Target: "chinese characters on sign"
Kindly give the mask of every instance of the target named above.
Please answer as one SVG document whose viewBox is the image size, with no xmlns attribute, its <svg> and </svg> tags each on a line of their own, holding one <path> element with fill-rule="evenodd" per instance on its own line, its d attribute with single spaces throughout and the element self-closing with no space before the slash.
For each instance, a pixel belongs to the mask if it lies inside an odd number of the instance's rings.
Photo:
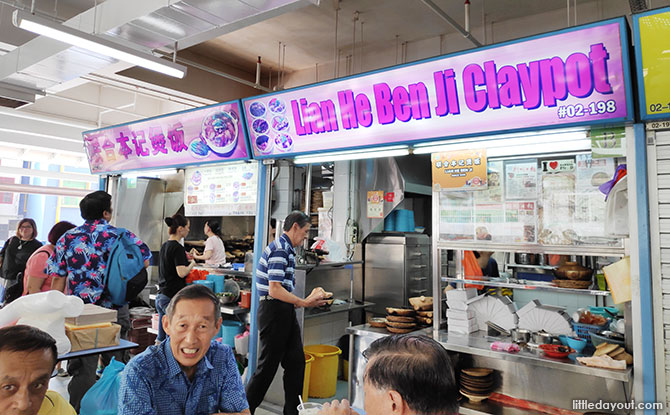
<svg viewBox="0 0 670 415">
<path fill-rule="evenodd" d="M 487 187 L 487 170 L 486 149 L 476 149 L 474 150 L 462 150 L 450 152 L 438 153 L 432 153 L 431 158 L 432 180 L 435 190 L 470 190 L 483 189 Z"/>
<path fill-rule="evenodd" d="M 240 111 L 238 101 L 210 106 L 190 111 L 185 111 L 143 121 L 83 133 L 84 143 L 92 173 L 104 173 L 173 166 L 178 166 L 218 161 L 245 160 L 250 158 L 239 115 Z"/>
</svg>

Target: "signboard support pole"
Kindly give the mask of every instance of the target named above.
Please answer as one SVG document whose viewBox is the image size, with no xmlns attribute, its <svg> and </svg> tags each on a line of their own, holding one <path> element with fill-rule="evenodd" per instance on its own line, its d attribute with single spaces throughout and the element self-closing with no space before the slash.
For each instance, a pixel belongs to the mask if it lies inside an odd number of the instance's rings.
<svg viewBox="0 0 670 415">
<path fill-rule="evenodd" d="M 270 209 L 271 173 L 272 165 L 266 165 L 258 163 L 257 201 L 256 214 L 252 283 L 251 305 L 250 316 L 250 334 L 249 355 L 247 377 L 247 382 L 256 369 L 258 351 L 259 339 L 257 319 L 259 300 L 256 285 L 256 275 L 258 262 L 267 243 L 268 236 Z"/>
</svg>

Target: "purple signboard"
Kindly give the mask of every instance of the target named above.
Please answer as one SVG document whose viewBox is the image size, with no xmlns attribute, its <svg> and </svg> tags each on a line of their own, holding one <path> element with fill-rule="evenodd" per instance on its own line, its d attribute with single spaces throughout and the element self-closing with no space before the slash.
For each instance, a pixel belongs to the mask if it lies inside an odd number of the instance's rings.
<svg viewBox="0 0 670 415">
<path fill-rule="evenodd" d="M 255 158 L 276 157 L 332 150 L 429 140 L 437 138 L 528 128 L 629 120 L 632 116 L 626 83 L 628 75 L 627 49 L 622 49 L 622 30 L 626 30 L 624 19 L 609 22 L 445 57 L 341 80 L 243 100 L 251 143 Z"/>
<path fill-rule="evenodd" d="M 166 115 L 136 122 L 83 133 L 84 143 L 92 173 L 108 173 L 153 168 L 183 166 L 215 162 L 249 159 L 249 153 L 240 114 L 239 101 L 234 101 Z"/>
</svg>

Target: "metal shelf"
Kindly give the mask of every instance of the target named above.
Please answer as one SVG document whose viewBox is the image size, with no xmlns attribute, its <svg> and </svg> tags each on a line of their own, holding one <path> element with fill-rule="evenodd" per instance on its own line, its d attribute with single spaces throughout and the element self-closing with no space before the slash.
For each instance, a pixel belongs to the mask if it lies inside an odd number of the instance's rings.
<svg viewBox="0 0 670 415">
<path fill-rule="evenodd" d="M 624 382 L 629 382 L 632 378 L 632 368 L 621 370 L 608 369 L 588 367 L 568 358 L 556 359 L 547 357 L 524 349 L 517 353 L 510 353 L 490 350 L 490 346 L 492 342 L 488 340 L 484 331 L 480 331 L 467 335 L 458 335 L 444 331 L 439 331 L 437 336 L 433 336 L 445 349 L 468 354 L 504 360 L 522 364 L 531 365 L 581 374 Z"/>
<path fill-rule="evenodd" d="M 553 270 L 557 268 L 556 266 L 544 265 L 535 265 L 517 264 L 513 264 L 509 263 L 511 264 L 505 264 L 507 267 L 512 268 L 519 268 L 532 269 Z"/>
<path fill-rule="evenodd" d="M 529 290 L 540 290 L 574 294 L 601 296 L 609 296 L 611 292 L 598 290 L 563 288 L 554 286 L 549 283 L 535 282 L 529 282 L 519 283 L 499 281 L 493 281 L 485 279 L 478 280 L 474 279 L 463 279 L 451 277 L 441 277 L 442 282 L 452 282 L 500 287 Z"/>
<path fill-rule="evenodd" d="M 446 241 L 438 241 L 436 249 L 457 250 L 472 250 L 502 252 L 535 253 L 590 256 L 610 256 L 621 257 L 625 255 L 625 248 L 618 246 L 565 245 L 557 245 L 517 244 L 494 243 L 486 241 L 470 241 L 466 242 Z"/>
</svg>

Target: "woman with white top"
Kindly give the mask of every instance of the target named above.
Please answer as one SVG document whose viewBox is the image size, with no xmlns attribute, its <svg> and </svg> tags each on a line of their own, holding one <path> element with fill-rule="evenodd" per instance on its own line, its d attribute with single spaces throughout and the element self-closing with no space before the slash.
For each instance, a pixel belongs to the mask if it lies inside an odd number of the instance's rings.
<svg viewBox="0 0 670 415">
<path fill-rule="evenodd" d="M 190 252 L 195 259 L 201 260 L 205 260 L 205 263 L 211 265 L 222 265 L 226 263 L 226 257 L 224 245 L 220 235 L 221 231 L 219 222 L 207 221 L 204 226 L 204 232 L 208 237 L 206 241 L 204 251 L 202 255 L 194 248 Z"/>
</svg>

